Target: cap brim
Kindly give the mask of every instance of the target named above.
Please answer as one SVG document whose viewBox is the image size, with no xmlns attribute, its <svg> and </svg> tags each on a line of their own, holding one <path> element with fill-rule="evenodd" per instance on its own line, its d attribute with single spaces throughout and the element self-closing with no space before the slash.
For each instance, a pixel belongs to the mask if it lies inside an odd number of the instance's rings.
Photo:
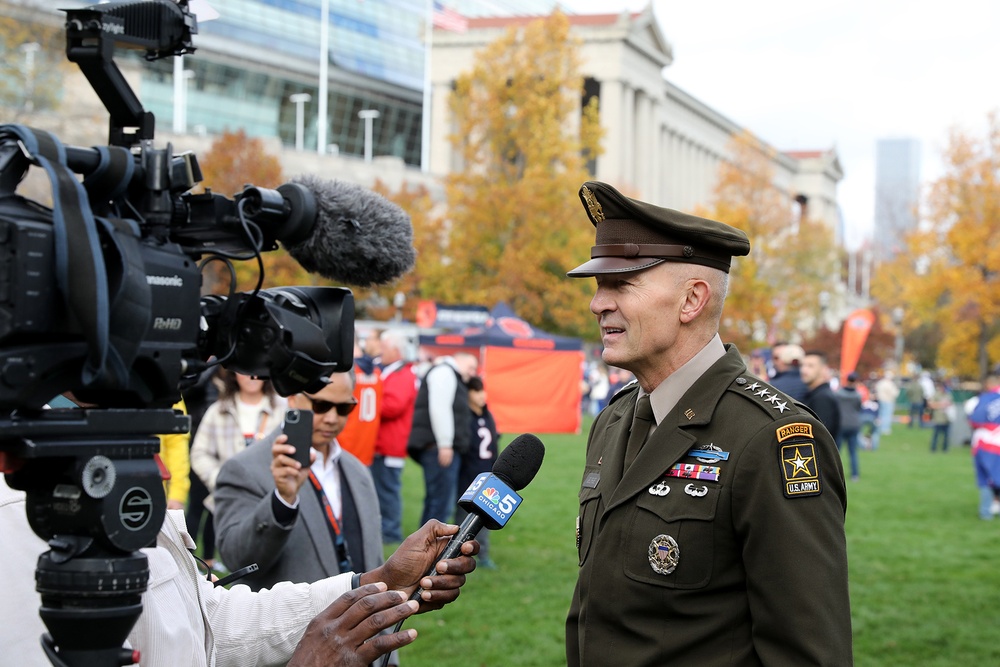
<svg viewBox="0 0 1000 667">
<path fill-rule="evenodd" d="M 632 272 L 647 269 L 667 260 L 663 258 L 637 257 L 633 258 L 609 257 L 594 258 L 568 272 L 567 276 L 575 278 L 591 277 L 601 275 Z"/>
</svg>

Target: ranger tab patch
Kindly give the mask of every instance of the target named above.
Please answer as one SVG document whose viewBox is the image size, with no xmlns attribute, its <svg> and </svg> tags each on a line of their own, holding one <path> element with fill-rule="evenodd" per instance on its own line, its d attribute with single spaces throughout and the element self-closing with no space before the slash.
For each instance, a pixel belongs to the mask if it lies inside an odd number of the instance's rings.
<svg viewBox="0 0 1000 667">
<path fill-rule="evenodd" d="M 776 429 L 776 434 L 778 442 L 780 443 L 797 436 L 813 439 L 813 434 L 812 425 L 808 423 L 791 423 Z"/>
<path fill-rule="evenodd" d="M 815 446 L 813 442 L 798 442 L 782 446 L 780 450 L 780 463 L 782 468 L 784 487 L 784 495 L 789 498 L 816 496 L 821 494 L 821 486 L 819 476 L 818 462 L 815 453 Z M 790 426 L 803 426 L 794 424 Z"/>
</svg>

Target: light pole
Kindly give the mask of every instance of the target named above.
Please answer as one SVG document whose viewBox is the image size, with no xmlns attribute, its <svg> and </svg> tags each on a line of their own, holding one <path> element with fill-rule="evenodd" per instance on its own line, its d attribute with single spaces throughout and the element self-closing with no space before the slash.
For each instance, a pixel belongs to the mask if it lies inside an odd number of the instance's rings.
<svg viewBox="0 0 1000 667">
<path fill-rule="evenodd" d="M 195 77 L 195 72 L 184 68 L 184 56 L 174 57 L 173 68 L 173 84 L 174 90 L 173 113 L 173 124 L 172 129 L 175 134 L 183 134 L 187 132 L 188 86 L 188 81 Z"/>
<path fill-rule="evenodd" d="M 41 45 L 35 41 L 21 44 L 19 48 L 24 54 L 24 75 L 25 81 L 24 100 L 24 111 L 29 113 L 33 111 L 34 106 L 35 70 L 35 55 L 41 49 Z"/>
<path fill-rule="evenodd" d="M 825 330 L 827 329 L 827 313 L 829 309 L 831 298 L 830 293 L 824 290 L 820 292 L 818 296 L 820 311 L 820 329 Z"/>
<path fill-rule="evenodd" d="M 318 95 L 317 151 L 319 155 L 325 155 L 327 150 L 328 99 L 329 70 L 329 0 L 321 0 L 320 7 L 320 49 Z"/>
<path fill-rule="evenodd" d="M 380 114 L 379 110 L 365 109 L 358 112 L 358 117 L 365 121 L 364 142 L 364 158 L 366 162 L 371 162 L 372 158 L 372 132 L 373 120 L 378 118 Z"/>
<path fill-rule="evenodd" d="M 395 315 L 395 321 L 400 322 L 402 319 L 402 310 L 406 301 L 406 294 L 401 291 L 394 294 L 393 303 L 396 310 Z"/>
<path fill-rule="evenodd" d="M 902 307 L 898 306 L 892 310 L 892 319 L 896 329 L 895 346 L 894 354 L 898 372 L 902 373 L 902 366 L 904 346 L 902 323 L 904 316 L 904 311 Z"/>
<path fill-rule="evenodd" d="M 296 105 L 296 118 L 295 141 L 295 147 L 297 151 L 304 151 L 304 104 L 312 100 L 311 95 L 307 93 L 297 93 L 289 96 L 289 100 Z"/>
</svg>

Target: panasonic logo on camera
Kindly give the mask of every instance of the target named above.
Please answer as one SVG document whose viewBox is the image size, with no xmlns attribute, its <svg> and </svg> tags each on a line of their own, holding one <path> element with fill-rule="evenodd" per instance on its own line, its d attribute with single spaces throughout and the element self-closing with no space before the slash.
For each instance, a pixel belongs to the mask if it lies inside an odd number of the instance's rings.
<svg viewBox="0 0 1000 667">
<path fill-rule="evenodd" d="M 184 283 L 182 278 L 176 275 L 172 276 L 163 276 L 147 275 L 146 277 L 148 285 L 155 286 L 178 287 L 183 287 Z"/>
</svg>

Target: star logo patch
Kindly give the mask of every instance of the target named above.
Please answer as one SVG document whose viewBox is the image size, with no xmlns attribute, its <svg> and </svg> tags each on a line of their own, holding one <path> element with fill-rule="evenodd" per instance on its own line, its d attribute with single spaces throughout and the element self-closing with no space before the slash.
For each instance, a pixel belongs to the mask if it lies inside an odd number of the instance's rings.
<svg viewBox="0 0 1000 667">
<path fill-rule="evenodd" d="M 813 442 L 799 442 L 782 446 L 780 450 L 780 462 L 782 470 L 784 487 L 784 495 L 788 498 L 815 496 L 821 494 L 818 463 L 815 453 L 815 446 Z"/>
</svg>

